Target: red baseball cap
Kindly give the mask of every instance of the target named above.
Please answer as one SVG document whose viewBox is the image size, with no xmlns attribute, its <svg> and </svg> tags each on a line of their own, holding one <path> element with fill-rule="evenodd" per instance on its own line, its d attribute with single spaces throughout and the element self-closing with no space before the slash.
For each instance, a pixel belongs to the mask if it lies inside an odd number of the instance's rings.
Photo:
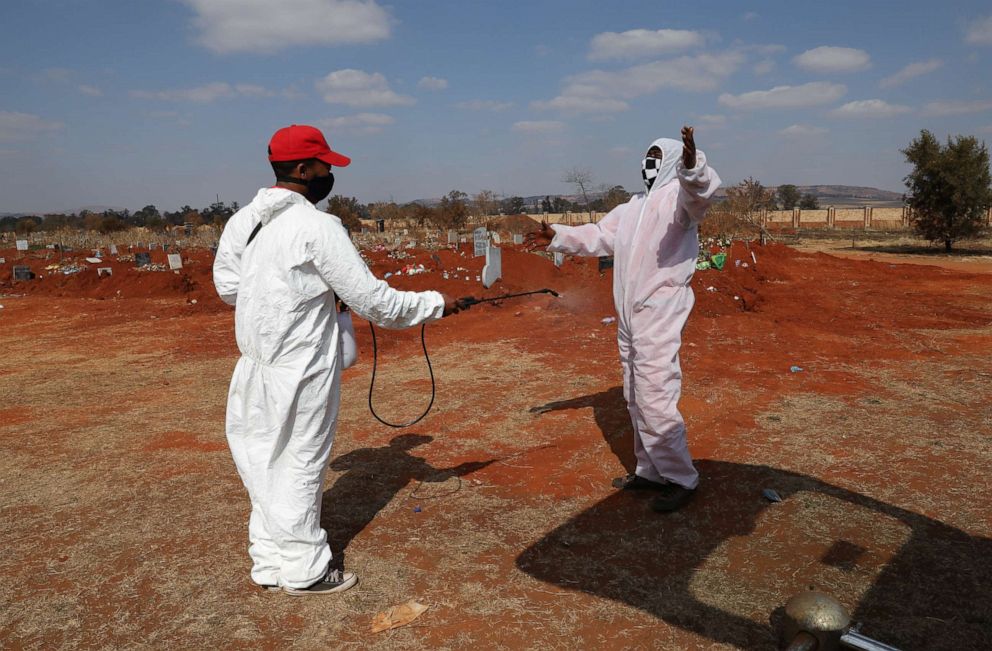
<svg viewBox="0 0 992 651">
<path fill-rule="evenodd" d="M 331 150 L 324 136 L 320 130 L 314 127 L 306 125 L 293 125 L 278 130 L 271 138 L 268 148 L 268 159 L 273 162 L 302 160 L 315 158 L 333 166 L 343 167 L 350 164 L 351 158 Z"/>
</svg>

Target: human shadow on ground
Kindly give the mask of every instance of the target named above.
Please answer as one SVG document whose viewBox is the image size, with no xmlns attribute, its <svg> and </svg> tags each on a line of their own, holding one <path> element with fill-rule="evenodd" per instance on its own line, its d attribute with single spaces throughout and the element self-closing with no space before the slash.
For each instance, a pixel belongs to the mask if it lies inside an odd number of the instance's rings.
<svg viewBox="0 0 992 651">
<path fill-rule="evenodd" d="M 331 469 L 345 472 L 322 495 L 321 526 L 327 531 L 329 544 L 334 556 L 334 567 L 343 568 L 346 547 L 395 496 L 412 481 L 429 482 L 442 482 L 474 472 L 491 464 L 494 460 L 466 462 L 450 468 L 434 468 L 424 458 L 412 455 L 410 450 L 433 441 L 433 437 L 417 434 L 403 434 L 393 438 L 387 446 L 357 449 L 336 458 L 330 464 Z"/>
<path fill-rule="evenodd" d="M 636 466 L 633 442 L 633 431 L 622 388 L 618 386 L 602 392 L 571 399 L 551 402 L 529 409 L 530 413 L 542 414 L 554 411 L 575 410 L 589 408 L 593 409 L 593 417 L 602 434 L 605 441 L 628 473 L 633 473 Z"/>
<path fill-rule="evenodd" d="M 748 649 L 775 648 L 777 641 L 772 627 L 700 599 L 727 604 L 749 586 L 693 584 L 706 560 L 726 541 L 753 534 L 765 509 L 776 507 L 761 495 L 764 488 L 773 487 L 785 503 L 798 499 L 797 508 L 805 508 L 812 493 L 842 501 L 828 511 L 868 509 L 871 520 L 897 527 L 906 540 L 882 570 L 855 609 L 854 620 L 864 622 L 863 633 L 905 649 L 941 649 L 992 648 L 992 539 L 973 536 L 938 521 L 807 476 L 767 466 L 700 460 L 701 487 L 693 502 L 676 514 L 660 515 L 649 510 L 650 496 L 616 492 L 547 534 L 517 557 L 518 568 L 541 581 L 628 604 L 673 625 L 718 642 Z M 872 572 L 872 552 L 846 540 L 822 540 L 829 550 L 818 559 L 788 557 L 779 559 L 782 566 L 771 569 L 765 589 L 775 591 L 776 577 L 807 571 L 815 582 L 817 562 L 853 572 Z M 831 531 L 843 530 L 845 521 L 827 523 Z M 781 594 L 781 604 L 793 595 Z"/>
</svg>

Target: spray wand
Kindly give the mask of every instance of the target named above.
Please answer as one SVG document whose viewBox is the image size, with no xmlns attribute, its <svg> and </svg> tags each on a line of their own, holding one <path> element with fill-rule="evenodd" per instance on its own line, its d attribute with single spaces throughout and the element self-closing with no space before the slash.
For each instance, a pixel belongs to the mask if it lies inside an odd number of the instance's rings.
<svg viewBox="0 0 992 651">
<path fill-rule="evenodd" d="M 376 413 L 372 403 L 372 399 L 377 367 L 377 345 L 374 326 L 369 322 L 372 337 L 373 355 L 373 367 L 368 399 L 370 411 L 376 420 L 387 426 L 395 428 L 403 428 L 411 426 L 419 422 L 428 414 L 432 407 L 436 396 L 436 385 L 432 367 L 426 346 L 425 337 L 425 328 L 426 324 L 422 325 L 421 336 L 421 342 L 429 372 L 432 386 L 430 401 L 425 411 L 418 418 L 406 423 L 395 423 L 387 422 Z M 538 294 L 549 294 L 555 297 L 559 297 L 559 293 L 547 288 L 539 290 L 509 294 L 487 298 L 477 298 L 470 296 L 456 299 L 456 305 L 461 309 L 467 309 L 473 305 Z"/>
</svg>

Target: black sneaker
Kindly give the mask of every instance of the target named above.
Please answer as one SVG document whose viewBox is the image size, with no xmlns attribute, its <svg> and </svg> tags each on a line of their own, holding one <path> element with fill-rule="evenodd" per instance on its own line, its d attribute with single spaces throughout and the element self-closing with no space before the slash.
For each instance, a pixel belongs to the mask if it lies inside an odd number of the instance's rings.
<svg viewBox="0 0 992 651">
<path fill-rule="evenodd" d="M 327 574 L 323 579 L 308 587 L 300 589 L 287 587 L 281 589 L 288 594 L 296 596 L 323 595 L 332 594 L 346 591 L 357 583 L 357 575 L 352 572 L 343 572 L 338 569 L 328 570 Z"/>
<path fill-rule="evenodd" d="M 660 495 L 652 501 L 651 508 L 655 511 L 661 513 L 666 513 L 676 511 L 686 504 L 692 497 L 697 489 L 688 489 L 677 484 L 671 483 L 664 486 Z"/>
<path fill-rule="evenodd" d="M 615 488 L 622 490 L 644 490 L 663 491 L 668 485 L 667 483 L 657 482 L 636 475 L 632 473 L 623 477 L 619 477 L 612 480 L 611 485 Z"/>
</svg>

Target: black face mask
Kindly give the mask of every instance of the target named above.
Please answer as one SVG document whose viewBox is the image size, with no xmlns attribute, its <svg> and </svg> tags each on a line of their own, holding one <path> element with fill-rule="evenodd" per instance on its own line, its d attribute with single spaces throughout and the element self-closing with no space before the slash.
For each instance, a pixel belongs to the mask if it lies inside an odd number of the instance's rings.
<svg viewBox="0 0 992 651">
<path fill-rule="evenodd" d="M 284 176 L 276 176 L 278 181 L 300 185 L 306 185 L 307 189 L 305 196 L 311 203 L 316 204 L 326 198 L 330 193 L 334 184 L 334 176 L 332 172 L 325 176 L 315 176 L 306 181 L 300 178 Z"/>
<path fill-rule="evenodd" d="M 333 173 L 329 173 L 325 176 L 319 176 L 313 177 L 308 181 L 307 186 L 306 198 L 315 205 L 327 197 L 330 193 L 334 184 L 334 177 Z"/>
</svg>

